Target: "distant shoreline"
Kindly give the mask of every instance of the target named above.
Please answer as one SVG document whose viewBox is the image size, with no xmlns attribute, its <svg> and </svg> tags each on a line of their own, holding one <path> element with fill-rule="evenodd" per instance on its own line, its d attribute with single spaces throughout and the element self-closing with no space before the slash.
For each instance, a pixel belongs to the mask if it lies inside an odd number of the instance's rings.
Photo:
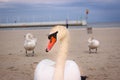
<svg viewBox="0 0 120 80">
<path fill-rule="evenodd" d="M 86 26 L 69 26 L 69 29 L 74 29 L 85 28 L 89 27 L 96 28 L 120 28 L 120 23 L 116 22 L 112 22 L 114 23 L 88 23 L 88 25 Z M 50 29 L 52 27 L 48 26 L 46 27 L 18 27 L 8 28 L 10 27 L 5 28 L 1 27 L 3 28 L 0 28 L 0 30 L 33 30 L 46 29 Z"/>
</svg>

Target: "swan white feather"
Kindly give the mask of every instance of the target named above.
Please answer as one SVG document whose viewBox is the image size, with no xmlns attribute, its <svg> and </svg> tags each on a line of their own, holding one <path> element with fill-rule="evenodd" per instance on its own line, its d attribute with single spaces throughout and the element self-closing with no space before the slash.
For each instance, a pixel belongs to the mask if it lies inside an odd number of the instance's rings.
<svg viewBox="0 0 120 80">
<path fill-rule="evenodd" d="M 42 60 L 38 65 L 37 65 L 34 76 L 34 80 L 53 80 L 53 77 L 55 69 L 55 62 L 51 60 L 47 59 Z M 79 69 L 77 65 L 74 61 L 70 60 L 67 60 L 65 64 L 64 79 L 65 80 L 82 80 L 80 78 L 80 74 Z"/>
</svg>

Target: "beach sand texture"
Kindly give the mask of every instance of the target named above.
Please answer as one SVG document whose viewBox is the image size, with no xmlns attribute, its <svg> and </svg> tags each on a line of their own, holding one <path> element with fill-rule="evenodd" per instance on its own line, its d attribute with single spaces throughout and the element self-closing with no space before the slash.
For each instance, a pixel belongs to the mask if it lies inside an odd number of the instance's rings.
<svg viewBox="0 0 120 80">
<path fill-rule="evenodd" d="M 48 53 L 45 52 L 45 49 L 48 41 L 47 36 L 49 32 L 49 29 L 40 29 L 38 30 L 0 30 L 0 80 L 33 80 L 34 76 L 34 72 L 35 68 L 38 63 L 39 62 L 44 59 L 50 59 L 55 60 L 56 58 L 58 48 L 59 49 L 57 44 L 55 44 L 54 48 Z M 71 38 L 70 41 L 69 51 L 68 58 L 74 60 L 78 65 L 80 69 L 82 75 L 84 75 L 88 76 L 87 80 L 120 80 L 120 28 L 94 28 L 93 30 L 93 34 L 97 40 L 98 39 L 100 42 L 100 46 L 98 49 L 98 53 L 93 53 L 89 54 L 89 50 L 87 45 L 88 43 L 87 41 L 90 35 L 88 35 L 86 29 L 84 28 L 80 28 L 76 29 L 69 29 Z M 33 34 L 34 34 L 37 39 L 37 45 L 35 49 L 35 55 L 33 58 L 31 52 L 29 52 L 29 56 L 27 58 L 25 55 L 25 50 L 23 45 L 24 43 L 24 35 L 29 32 Z"/>
</svg>

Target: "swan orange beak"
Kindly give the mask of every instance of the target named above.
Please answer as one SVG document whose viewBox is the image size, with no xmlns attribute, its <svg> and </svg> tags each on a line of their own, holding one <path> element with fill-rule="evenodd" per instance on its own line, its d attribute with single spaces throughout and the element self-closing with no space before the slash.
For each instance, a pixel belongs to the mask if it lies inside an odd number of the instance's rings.
<svg viewBox="0 0 120 80">
<path fill-rule="evenodd" d="M 49 52 L 55 43 L 57 41 L 55 37 L 52 36 L 49 41 L 48 44 L 47 49 L 46 47 L 46 52 Z"/>
</svg>

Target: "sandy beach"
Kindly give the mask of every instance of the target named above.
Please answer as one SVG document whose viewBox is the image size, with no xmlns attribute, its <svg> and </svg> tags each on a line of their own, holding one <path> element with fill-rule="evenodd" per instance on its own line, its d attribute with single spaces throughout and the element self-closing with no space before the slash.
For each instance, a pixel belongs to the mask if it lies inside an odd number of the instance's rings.
<svg viewBox="0 0 120 80">
<path fill-rule="evenodd" d="M 48 41 L 47 36 L 49 32 L 49 29 L 21 30 L 16 30 L 12 29 L 14 30 L 0 30 L 0 80 L 33 80 L 34 76 L 34 72 L 35 68 L 38 63 L 39 62 L 44 59 L 48 59 L 55 60 L 56 58 L 58 47 L 58 46 L 56 43 L 53 49 L 48 53 L 45 52 L 45 49 Z M 91 34 L 87 34 L 87 32 L 85 28 L 79 28 L 77 29 L 69 29 L 70 33 L 70 37 L 71 37 L 70 41 L 68 59 L 74 60 L 78 65 L 80 69 L 81 75 L 86 76 L 88 76 L 87 80 L 120 80 L 120 28 L 93 28 L 93 36 L 100 41 L 100 46 L 98 49 L 98 53 L 93 53 L 89 54 L 88 43 L 87 41 L 90 35 Z M 34 34 L 37 39 L 37 45 L 35 49 L 35 55 L 33 58 L 30 51 L 28 57 L 25 56 L 25 50 L 23 45 L 24 43 L 24 35 L 29 32 L 33 34 Z"/>
</svg>

